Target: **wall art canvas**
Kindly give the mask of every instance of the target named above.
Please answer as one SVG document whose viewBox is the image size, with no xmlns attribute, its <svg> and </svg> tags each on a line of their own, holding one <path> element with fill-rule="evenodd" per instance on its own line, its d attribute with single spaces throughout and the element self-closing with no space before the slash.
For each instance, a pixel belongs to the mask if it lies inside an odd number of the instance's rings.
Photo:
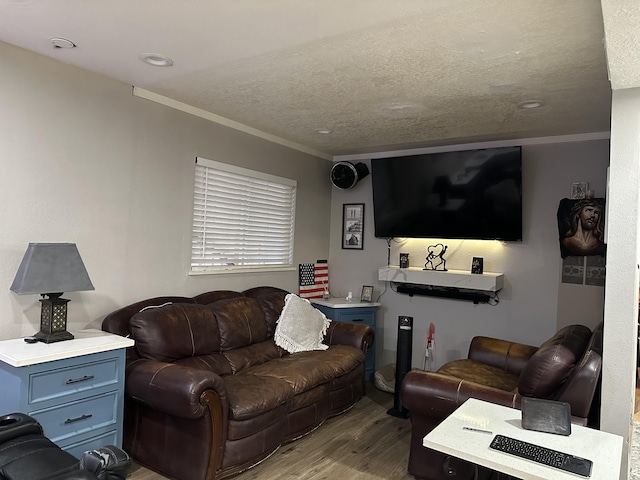
<svg viewBox="0 0 640 480">
<path fill-rule="evenodd" d="M 342 240 L 342 249 L 352 249 L 363 250 L 364 216 L 364 203 L 359 204 L 343 204 L 343 217 Z"/>
<path fill-rule="evenodd" d="M 604 255 L 606 250 L 604 231 L 605 221 L 604 217 L 605 209 L 605 198 L 573 199 L 564 198 L 560 202 L 557 213 L 557 219 L 561 257 L 576 256 Z"/>
</svg>

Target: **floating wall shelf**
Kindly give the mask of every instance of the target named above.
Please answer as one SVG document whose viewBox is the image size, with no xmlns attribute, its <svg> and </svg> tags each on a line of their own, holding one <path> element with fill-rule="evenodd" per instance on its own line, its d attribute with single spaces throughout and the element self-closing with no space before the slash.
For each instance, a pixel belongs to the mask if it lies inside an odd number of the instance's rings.
<svg viewBox="0 0 640 480">
<path fill-rule="evenodd" d="M 425 270 L 416 267 L 402 268 L 394 266 L 387 266 L 379 269 L 378 279 L 401 284 L 409 284 L 418 286 L 431 286 L 440 288 L 450 292 L 455 291 L 496 292 L 503 288 L 504 273 L 494 273 L 472 274 L 466 271 L 454 270 L 443 271 Z M 402 293 L 410 293 L 412 292 L 406 291 Z M 421 294 L 417 291 L 412 293 Z M 419 291 L 419 287 L 415 288 Z"/>
</svg>

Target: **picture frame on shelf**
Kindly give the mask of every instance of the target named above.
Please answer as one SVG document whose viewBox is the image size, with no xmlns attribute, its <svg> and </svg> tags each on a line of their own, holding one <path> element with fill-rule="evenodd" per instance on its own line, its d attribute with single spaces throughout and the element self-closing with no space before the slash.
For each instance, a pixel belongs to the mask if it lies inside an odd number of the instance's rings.
<svg viewBox="0 0 640 480">
<path fill-rule="evenodd" d="M 356 204 L 343 204 L 342 246 L 342 249 L 346 249 L 363 250 L 364 219 L 364 203 L 358 203 Z"/>
<path fill-rule="evenodd" d="M 375 287 L 366 285 L 362 287 L 361 298 L 360 297 L 361 302 L 372 302 L 373 300 L 373 294 L 374 288 Z"/>
<path fill-rule="evenodd" d="M 483 274 L 483 258 L 481 257 L 473 257 L 472 262 L 471 269 L 471 273 L 474 274 Z"/>
</svg>

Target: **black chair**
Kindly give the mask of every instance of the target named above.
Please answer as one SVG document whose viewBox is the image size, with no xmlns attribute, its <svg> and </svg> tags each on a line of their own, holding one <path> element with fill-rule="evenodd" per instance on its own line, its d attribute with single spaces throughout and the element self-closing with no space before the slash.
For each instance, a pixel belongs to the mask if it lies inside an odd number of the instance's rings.
<svg viewBox="0 0 640 480">
<path fill-rule="evenodd" d="M 85 452 L 80 461 L 72 455 L 64 451 L 44 436 L 42 427 L 33 417 L 20 413 L 13 413 L 0 417 L 0 480 L 119 480 L 125 478 L 131 462 L 130 457 L 123 451 L 113 446 L 107 446 L 97 450 Z"/>
</svg>

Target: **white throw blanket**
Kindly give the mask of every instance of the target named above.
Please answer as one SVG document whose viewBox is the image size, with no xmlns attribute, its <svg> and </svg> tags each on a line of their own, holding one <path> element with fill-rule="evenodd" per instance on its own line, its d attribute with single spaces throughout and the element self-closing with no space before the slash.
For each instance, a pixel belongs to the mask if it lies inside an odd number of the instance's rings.
<svg viewBox="0 0 640 480">
<path fill-rule="evenodd" d="M 285 304 L 277 323 L 274 335 L 274 340 L 277 345 L 291 353 L 313 350 L 325 350 L 329 347 L 322 342 L 331 321 L 320 311 L 313 307 L 309 301 L 289 293 L 285 298 Z"/>
</svg>

